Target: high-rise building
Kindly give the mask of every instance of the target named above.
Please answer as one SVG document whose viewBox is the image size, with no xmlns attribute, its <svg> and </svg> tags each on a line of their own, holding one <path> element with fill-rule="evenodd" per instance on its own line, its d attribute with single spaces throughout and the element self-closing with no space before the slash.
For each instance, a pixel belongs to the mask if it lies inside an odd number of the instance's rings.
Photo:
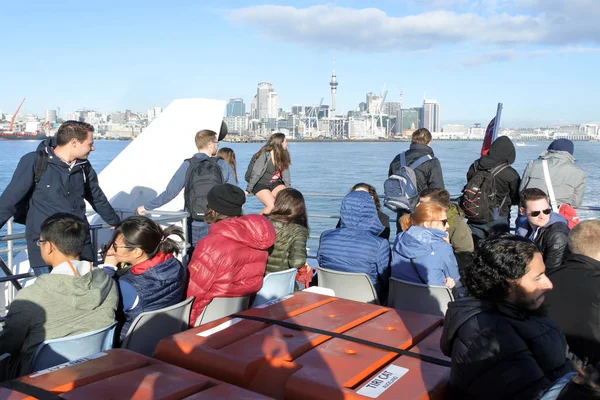
<svg viewBox="0 0 600 400">
<path fill-rule="evenodd" d="M 258 119 L 258 104 L 257 95 L 255 95 L 252 100 L 251 103 L 250 119 Z"/>
<path fill-rule="evenodd" d="M 338 84 L 336 75 L 335 70 L 333 70 L 332 77 L 330 83 L 332 99 L 331 110 L 332 115 L 335 115 L 336 107 L 336 96 L 337 88 Z"/>
<path fill-rule="evenodd" d="M 374 93 L 368 93 L 366 96 L 367 112 L 370 114 L 378 114 L 380 111 L 381 103 L 382 99 L 381 96 L 373 94 Z"/>
<path fill-rule="evenodd" d="M 397 117 L 400 115 L 401 103 L 399 102 L 386 102 L 384 106 L 384 113 L 391 117 Z"/>
<path fill-rule="evenodd" d="M 431 132 L 440 132 L 440 107 L 439 103 L 435 100 L 425 99 L 423 105 L 423 127 L 427 129 Z"/>
<path fill-rule="evenodd" d="M 401 109 L 399 118 L 397 121 L 396 133 L 402 133 L 406 131 L 413 131 L 422 127 L 421 119 L 422 108 L 418 107 L 407 109 Z"/>
<path fill-rule="evenodd" d="M 57 123 L 57 111 L 55 110 L 45 110 L 45 121 L 50 123 L 52 124 Z M 0 118 L 2 114 L 0 110 Z"/>
<path fill-rule="evenodd" d="M 269 92 L 267 95 L 267 110 L 268 110 L 266 118 L 272 119 L 274 118 L 278 118 L 279 114 L 279 96 L 277 92 Z"/>
<path fill-rule="evenodd" d="M 242 98 L 233 98 L 229 100 L 229 102 L 226 107 L 226 115 L 227 117 L 238 116 L 245 116 L 246 112 L 245 106 L 244 102 Z"/>
<path fill-rule="evenodd" d="M 304 114 L 304 106 L 300 105 L 292 105 L 291 109 L 291 113 L 294 115 L 300 115 Z"/>
<path fill-rule="evenodd" d="M 259 82 L 257 90 L 257 119 L 263 120 L 269 118 L 269 93 L 273 92 L 273 84 L 266 82 Z"/>
</svg>

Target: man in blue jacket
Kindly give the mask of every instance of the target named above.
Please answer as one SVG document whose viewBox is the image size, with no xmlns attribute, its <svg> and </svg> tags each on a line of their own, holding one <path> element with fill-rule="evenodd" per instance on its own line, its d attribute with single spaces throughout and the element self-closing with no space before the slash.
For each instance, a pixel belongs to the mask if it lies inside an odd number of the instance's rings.
<svg viewBox="0 0 600 400">
<path fill-rule="evenodd" d="M 28 203 L 26 222 L 26 238 L 30 265 L 36 274 L 49 273 L 50 269 L 43 260 L 36 242 L 40 236 L 40 228 L 43 221 L 53 214 L 63 212 L 70 213 L 86 220 L 84 199 L 88 201 L 95 211 L 110 225 L 117 225 L 120 220 L 100 188 L 97 175 L 88 160 L 88 156 L 94 149 L 93 126 L 85 122 L 67 121 L 61 125 L 55 137 L 48 138 L 39 145 L 38 151 L 28 153 L 21 158 L 10 182 L 0 197 L 0 229 L 18 210 L 18 204 L 25 199 Z M 82 260 L 95 261 L 89 234 L 81 256 Z M 48 161 L 37 183 L 35 181 L 36 166 L 41 156 Z"/>
</svg>

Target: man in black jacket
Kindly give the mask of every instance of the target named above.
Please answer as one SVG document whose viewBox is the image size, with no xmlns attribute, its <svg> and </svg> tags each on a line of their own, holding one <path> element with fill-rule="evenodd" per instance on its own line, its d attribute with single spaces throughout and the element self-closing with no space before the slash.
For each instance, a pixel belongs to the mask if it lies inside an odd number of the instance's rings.
<svg viewBox="0 0 600 400">
<path fill-rule="evenodd" d="M 96 212 L 110 225 L 117 225 L 120 220 L 100 188 L 97 175 L 89 163 L 88 156 L 94 150 L 93 137 L 94 128 L 91 124 L 75 121 L 67 121 L 60 126 L 55 137 L 48 138 L 41 143 L 38 149 L 44 152 L 47 159 L 46 168 L 37 184 L 34 182 L 36 164 L 40 156 L 37 151 L 25 154 L 20 160 L 10 182 L 0 197 L 0 228 L 16 213 L 18 203 L 29 196 L 26 224 L 26 234 L 29 262 L 36 275 L 51 272 L 42 258 L 36 242 L 40 236 L 41 223 L 54 213 L 65 212 L 73 214 L 85 220 L 85 200 L 87 200 Z M 89 235 L 81 259 L 94 262 L 94 252 Z"/>
<path fill-rule="evenodd" d="M 568 254 L 568 242 L 569 230 L 566 219 L 561 215 L 552 211 L 548 201 L 547 195 L 541 189 L 535 188 L 530 188 L 521 192 L 520 205 L 520 213 L 527 217 L 527 224 L 525 229 L 517 229 L 517 235 L 528 238 L 534 242 L 542 252 L 545 265 L 549 272 L 559 267 L 562 263 L 565 253 Z"/>
<path fill-rule="evenodd" d="M 407 166 L 409 166 L 422 157 L 431 157 L 429 160 L 417 166 L 414 170 L 417 183 L 417 189 L 419 193 L 423 190 L 428 188 L 437 189 L 445 189 L 441 165 L 439 159 L 435 157 L 434 153 L 430 146 L 432 141 L 432 135 L 426 128 L 420 128 L 413 132 L 410 147 L 405 153 Z M 398 154 L 390 164 L 388 172 L 388 177 L 396 173 L 401 168 L 401 154 Z M 402 231 L 398 219 L 406 212 L 398 212 L 396 222 L 397 232 Z"/>
<path fill-rule="evenodd" d="M 575 226 L 571 231 L 569 237 L 569 247 L 571 254 L 567 256 L 561 266 L 549 272 L 549 278 L 553 281 L 554 288 L 552 292 L 548 294 L 544 305 L 547 309 L 549 317 L 555 321 L 566 336 L 570 351 L 583 361 L 591 365 L 600 362 L 600 224 L 600 220 L 586 220 Z"/>
<path fill-rule="evenodd" d="M 450 303 L 446 314 L 440 346 L 443 352 L 452 359 L 448 398 L 457 399 L 537 399 L 556 379 L 573 370 L 573 366 L 566 358 L 566 340 L 555 323 L 537 312 L 544 300 L 545 293 L 552 289 L 552 284 L 546 275 L 542 256 L 536 246 L 528 240 L 510 235 L 503 236 L 482 241 L 478 247 L 472 264 L 461 271 L 461 277 L 471 296 Z"/>
<path fill-rule="evenodd" d="M 498 213 L 495 219 L 486 223 L 478 223 L 471 221 L 467 221 L 473 233 L 473 238 L 476 244 L 478 240 L 484 239 L 493 234 L 509 233 L 511 205 L 519 205 L 519 196 L 520 174 L 511 166 L 514 162 L 516 157 L 515 147 L 509 137 L 504 136 L 500 136 L 493 142 L 487 155 L 481 157 L 472 164 L 469 169 L 467 175 L 467 182 L 473 177 L 478 170 L 490 171 L 496 167 L 503 165 L 509 165 L 495 175 L 495 182 L 496 192 L 495 205 L 498 209 Z"/>
</svg>

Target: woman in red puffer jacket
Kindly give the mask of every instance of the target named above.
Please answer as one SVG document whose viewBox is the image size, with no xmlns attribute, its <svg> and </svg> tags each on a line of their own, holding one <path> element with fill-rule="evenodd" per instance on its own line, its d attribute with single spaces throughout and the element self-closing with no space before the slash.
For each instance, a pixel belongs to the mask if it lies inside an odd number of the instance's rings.
<svg viewBox="0 0 600 400">
<path fill-rule="evenodd" d="M 268 249 L 274 244 L 276 237 L 275 230 L 267 218 L 261 215 L 252 215 L 242 216 L 242 207 L 246 199 L 244 192 L 236 186 L 229 184 L 222 184 L 211 189 L 207 197 L 208 202 L 205 222 L 211 224 L 208 235 L 197 243 L 188 267 L 189 279 L 187 297 L 195 296 L 189 323 L 194 326 L 203 309 L 216 297 L 237 297 L 255 293 L 261 289 L 268 256 Z"/>
</svg>

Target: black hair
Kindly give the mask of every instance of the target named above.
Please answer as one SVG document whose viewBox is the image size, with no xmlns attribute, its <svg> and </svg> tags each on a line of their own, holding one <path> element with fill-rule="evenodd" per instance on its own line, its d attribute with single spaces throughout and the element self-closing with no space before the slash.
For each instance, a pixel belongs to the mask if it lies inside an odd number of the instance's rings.
<svg viewBox="0 0 600 400">
<path fill-rule="evenodd" d="M 511 284 L 509 281 L 520 279 L 528 272 L 528 265 L 539 250 L 535 244 L 528 239 L 508 234 L 491 238 L 480 242 L 473 257 L 472 263 L 461 271 L 461 279 L 467 288 L 470 294 L 476 298 L 493 301 L 501 301 L 507 298 Z"/>
<path fill-rule="evenodd" d="M 55 136 L 56 136 L 57 145 L 61 146 L 68 144 L 73 138 L 80 142 L 82 142 L 86 140 L 88 136 L 88 133 L 94 133 L 94 127 L 89 123 L 72 120 L 70 120 L 63 123 L 59 128 Z"/>
<path fill-rule="evenodd" d="M 184 239 L 183 232 L 179 227 L 172 225 L 163 230 L 161 226 L 150 218 L 143 216 L 133 216 L 123 220 L 116 226 L 111 244 L 114 242 L 119 235 L 123 236 L 124 245 L 140 248 L 151 260 L 157 253 L 178 254 L 181 250 L 179 244 L 168 236 L 174 235 L 179 236 L 182 240 Z"/>
<path fill-rule="evenodd" d="M 40 234 L 43 240 L 53 244 L 62 254 L 69 256 L 79 256 L 82 252 L 89 232 L 87 223 L 81 218 L 69 213 L 56 213 L 46 219 L 42 224 Z"/>
</svg>

